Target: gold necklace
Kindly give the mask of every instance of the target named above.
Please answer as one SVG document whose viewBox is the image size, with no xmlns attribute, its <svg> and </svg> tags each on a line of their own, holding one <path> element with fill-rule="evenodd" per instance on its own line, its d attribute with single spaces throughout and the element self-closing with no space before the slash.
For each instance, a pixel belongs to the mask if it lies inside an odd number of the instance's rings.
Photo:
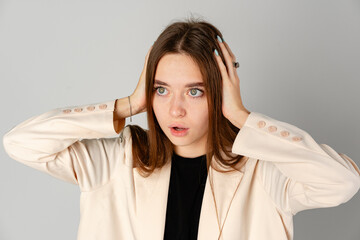
<svg viewBox="0 0 360 240">
<path fill-rule="evenodd" d="M 238 184 L 236 189 L 234 193 L 228 208 L 226 214 L 224 221 L 220 229 L 220 222 L 218 214 L 216 201 L 214 193 L 212 180 L 212 176 L 208 176 L 210 177 L 210 183 L 213 197 L 215 205 L 217 220 L 218 225 L 220 233 L 218 239 L 219 240 L 221 236 L 224 225 L 230 208 L 231 204 L 236 193 L 242 180 L 242 177 Z M 211 171 L 210 169 L 209 173 L 209 175 Z"/>
</svg>

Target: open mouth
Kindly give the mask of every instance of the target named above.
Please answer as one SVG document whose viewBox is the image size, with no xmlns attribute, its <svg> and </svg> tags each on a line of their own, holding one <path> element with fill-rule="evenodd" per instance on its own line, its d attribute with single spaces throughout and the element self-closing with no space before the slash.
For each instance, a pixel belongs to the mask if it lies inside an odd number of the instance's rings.
<svg viewBox="0 0 360 240">
<path fill-rule="evenodd" d="M 174 130 L 178 131 L 182 131 L 188 128 L 183 128 L 173 127 Z"/>
<path fill-rule="evenodd" d="M 172 135 L 179 137 L 187 135 L 189 128 L 184 128 L 172 127 L 170 128 Z"/>
</svg>

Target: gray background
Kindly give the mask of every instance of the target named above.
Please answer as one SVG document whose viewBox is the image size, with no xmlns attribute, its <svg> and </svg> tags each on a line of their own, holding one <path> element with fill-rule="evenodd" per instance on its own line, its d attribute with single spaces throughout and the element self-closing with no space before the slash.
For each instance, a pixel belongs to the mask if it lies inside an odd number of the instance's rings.
<svg viewBox="0 0 360 240">
<path fill-rule="evenodd" d="M 0 25 L 1 135 L 26 119 L 54 108 L 93 103 L 124 97 L 132 93 L 135 88 L 142 69 L 147 51 L 155 39 L 169 22 L 193 15 L 209 21 L 219 28 L 240 63 L 239 72 L 242 98 L 247 109 L 263 113 L 276 119 L 291 123 L 311 134 L 318 143 L 325 143 L 350 157 L 360 166 L 360 130 L 359 97 L 360 60 L 360 2 L 353 0 L 291 1 L 287 0 L 215 1 L 139 1 L 48 1 L 4 1 L 0 2 Z M 0 240 L 40 239 L 53 240 L 76 239 L 79 220 L 79 190 L 77 186 L 58 180 L 12 160 L 1 147 L 0 176 Z M 294 218 L 295 240 L 311 239 L 350 240 L 360 239 L 360 198 L 358 193 L 348 202 L 337 207 L 308 210 L 298 213 Z M 143 113 L 133 117 L 133 123 L 147 128 L 146 115 Z"/>
</svg>

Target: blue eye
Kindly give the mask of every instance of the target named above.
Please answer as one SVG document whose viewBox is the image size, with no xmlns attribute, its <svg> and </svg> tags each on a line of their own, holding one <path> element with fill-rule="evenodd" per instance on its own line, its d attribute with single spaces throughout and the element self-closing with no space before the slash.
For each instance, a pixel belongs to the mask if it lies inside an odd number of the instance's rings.
<svg viewBox="0 0 360 240">
<path fill-rule="evenodd" d="M 203 96 L 204 92 L 204 91 L 197 88 L 193 88 L 189 90 L 190 94 L 189 95 L 194 98 L 198 98 Z M 155 87 L 153 88 L 159 96 L 165 96 L 167 91 L 167 89 L 163 87 L 159 86 L 160 87 Z"/>
<path fill-rule="evenodd" d="M 191 90 L 189 91 L 191 96 L 197 97 L 201 97 L 203 95 L 203 91 L 197 88 L 191 88 L 193 89 L 189 89 Z M 202 95 L 196 95 L 196 93 L 200 93 Z"/>
<path fill-rule="evenodd" d="M 166 89 L 162 87 L 157 87 L 155 88 L 154 88 L 156 92 L 160 95 L 165 95 L 161 93 L 164 93 Z M 160 89 L 160 91 L 157 90 Z"/>
</svg>

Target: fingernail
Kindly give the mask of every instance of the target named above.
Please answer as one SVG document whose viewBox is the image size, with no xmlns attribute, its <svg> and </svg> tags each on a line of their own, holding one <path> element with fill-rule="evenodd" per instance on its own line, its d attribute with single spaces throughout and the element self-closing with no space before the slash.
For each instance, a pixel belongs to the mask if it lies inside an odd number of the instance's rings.
<svg viewBox="0 0 360 240">
<path fill-rule="evenodd" d="M 214 50 L 214 51 L 217 56 L 219 56 L 217 49 Z"/>
<path fill-rule="evenodd" d="M 223 42 L 221 38 L 219 38 L 221 37 L 217 35 L 217 39 L 221 42 Z"/>
</svg>

